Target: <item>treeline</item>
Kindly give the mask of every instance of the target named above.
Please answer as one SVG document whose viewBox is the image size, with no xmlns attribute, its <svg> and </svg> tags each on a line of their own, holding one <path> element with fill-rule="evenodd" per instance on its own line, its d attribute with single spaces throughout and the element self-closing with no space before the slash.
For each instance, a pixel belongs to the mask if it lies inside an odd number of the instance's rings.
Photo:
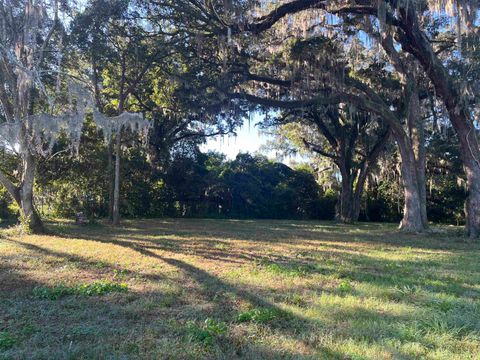
<svg viewBox="0 0 480 360">
<path fill-rule="evenodd" d="M 153 146 L 146 148 L 137 144 L 126 151 L 122 165 L 121 214 L 126 217 L 194 217 L 260 219 L 303 219 L 334 220 L 338 211 L 341 181 L 335 168 L 320 169 L 312 163 L 289 167 L 283 163 L 270 160 L 261 155 L 240 154 L 233 160 L 227 160 L 222 153 L 201 153 L 195 144 L 186 142 L 173 153 L 165 155 L 162 162 L 151 161 L 161 158 L 160 154 L 152 157 Z M 84 130 L 80 155 L 72 160 L 68 154 L 61 152 L 62 144 L 58 145 L 58 155 L 39 164 L 39 175 L 36 185 L 36 204 L 42 216 L 72 218 L 80 211 L 93 221 L 108 216 L 109 198 L 109 176 L 105 170 L 108 166 L 108 150 L 91 124 Z M 437 150 L 436 154 L 429 156 L 427 205 L 432 222 L 459 224 L 463 221 L 463 202 L 465 190 L 458 177 L 458 153 L 453 140 L 449 142 L 434 136 L 429 145 Z M 389 166 L 393 158 L 398 156 L 391 146 L 380 160 L 376 169 L 369 178 L 361 203 L 360 221 L 398 222 L 402 217 L 403 197 L 400 175 L 397 168 Z M 4 189 L 0 194 L 0 218 L 14 220 L 20 213 Z M 2 153 L 3 164 L 13 164 L 8 154 Z"/>
<path fill-rule="evenodd" d="M 344 1 L 340 12 L 337 3 L 316 0 L 258 1 L 165 1 L 91 0 L 84 2 L 36 2 L 17 0 L 0 13 L 0 182 L 2 186 L 2 212 L 18 212 L 25 231 L 39 233 L 45 231 L 41 215 L 69 216 L 81 210 L 93 218 L 107 215 L 116 226 L 123 216 L 185 216 L 334 218 L 347 224 L 360 220 L 400 220 L 400 229 L 417 233 L 426 231 L 430 221 L 465 223 L 466 234 L 472 239 L 480 237 L 480 127 L 477 121 L 480 101 L 480 36 L 476 28 L 480 4 L 465 0 L 422 1 L 412 7 L 411 1 L 363 1 L 360 12 L 357 0 Z M 199 154 L 199 145 L 210 137 L 231 134 L 250 118 L 258 118 L 258 114 L 266 114 L 261 124 L 277 135 L 279 150 L 308 152 L 313 170 L 307 173 L 254 157 L 242 156 L 232 162 Z"/>
</svg>

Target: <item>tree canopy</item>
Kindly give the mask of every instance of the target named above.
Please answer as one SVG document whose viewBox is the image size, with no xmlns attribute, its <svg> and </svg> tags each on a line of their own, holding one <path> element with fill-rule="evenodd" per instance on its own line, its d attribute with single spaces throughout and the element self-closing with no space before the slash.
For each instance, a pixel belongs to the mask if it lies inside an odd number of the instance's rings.
<svg viewBox="0 0 480 360">
<path fill-rule="evenodd" d="M 475 239 L 480 233 L 479 73 L 478 1 L 382 0 L 290 0 L 274 1 L 198 0 L 160 1 L 126 0 L 93 0 L 77 4 L 67 1 L 4 0 L 0 2 L 0 112 L 3 164 L 0 169 L 0 181 L 15 202 L 29 228 L 41 230 L 39 198 L 52 204 L 59 193 L 64 203 L 53 206 L 62 214 L 85 211 L 94 216 L 109 216 L 116 225 L 122 215 L 151 215 L 259 217 L 319 217 L 318 202 L 330 203 L 330 190 L 337 202 L 332 216 L 343 223 L 372 218 L 395 220 L 401 216 L 400 228 L 421 233 L 428 228 L 429 220 L 465 222 L 468 235 Z M 263 114 L 262 128 L 275 139 L 269 146 L 282 153 L 301 152 L 308 171 L 296 169 L 257 156 L 241 155 L 230 161 L 200 152 L 200 146 L 212 137 L 232 134 L 254 114 Z M 368 210 L 374 202 L 386 210 L 383 217 Z M 465 199 L 465 214 L 461 214 L 461 198 Z M 441 211 L 431 209 L 452 204 Z"/>
</svg>

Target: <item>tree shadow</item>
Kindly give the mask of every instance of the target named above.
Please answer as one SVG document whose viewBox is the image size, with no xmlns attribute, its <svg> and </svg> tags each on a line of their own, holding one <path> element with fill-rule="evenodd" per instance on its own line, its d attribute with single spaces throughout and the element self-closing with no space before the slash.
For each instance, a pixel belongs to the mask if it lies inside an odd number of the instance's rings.
<svg viewBox="0 0 480 360">
<path fill-rule="evenodd" d="M 29 289 L 34 287 L 40 284 L 26 275 L 21 273 L 18 268 L 18 265 L 9 265 L 5 262 L 6 263 L 0 263 L 0 298 L 8 298 L 11 294 L 23 289 Z"/>
<path fill-rule="evenodd" d="M 166 231 L 162 225 L 151 231 L 140 223 L 134 227 L 125 227 L 118 230 L 99 233 L 97 228 L 87 228 L 69 229 L 61 236 L 99 243 L 111 244 L 132 250 L 147 258 L 165 263 L 179 270 L 185 278 L 193 280 L 195 286 L 186 288 L 189 297 L 208 301 L 213 305 L 206 308 L 198 307 L 183 314 L 174 304 L 171 309 L 164 309 L 154 314 L 133 314 L 132 325 L 137 326 L 139 321 L 150 321 L 155 314 L 159 316 L 174 314 L 179 327 L 177 333 L 184 337 L 187 333 L 187 320 L 196 319 L 200 321 L 210 317 L 217 318 L 235 324 L 235 318 L 239 311 L 238 299 L 254 308 L 272 309 L 280 316 L 276 320 L 260 325 L 289 339 L 293 339 L 302 346 L 306 353 L 316 353 L 327 358 L 348 358 L 347 354 L 336 352 L 324 346 L 317 340 L 309 339 L 308 334 L 318 332 L 326 325 L 303 316 L 298 312 L 287 311 L 267 295 L 246 286 L 236 285 L 221 279 L 215 275 L 178 257 L 191 255 L 204 259 L 227 262 L 234 264 L 270 262 L 290 265 L 294 267 L 309 263 L 319 258 L 328 258 L 330 251 L 326 249 L 314 249 L 304 258 L 299 260 L 293 256 L 284 254 L 265 255 L 234 249 L 216 249 L 216 245 L 230 243 L 214 231 L 204 231 L 202 236 L 209 237 L 198 241 L 192 239 L 196 234 L 189 230 L 178 235 L 177 231 Z M 392 283 L 391 275 L 388 271 L 392 262 L 363 254 L 349 253 L 343 252 L 346 258 L 342 277 L 351 280 L 380 286 Z M 283 351 L 256 344 L 242 343 L 235 334 L 228 333 L 219 344 L 220 352 L 218 358 L 301 358 L 305 355 L 300 351 Z M 342 312 L 338 315 L 345 318 L 376 319 L 380 318 L 398 323 L 406 320 L 400 316 L 363 308 L 353 308 Z M 40 254 L 65 258 L 71 262 L 82 263 L 89 268 L 95 266 L 95 262 L 76 255 L 46 249 L 40 246 L 11 239 L 9 240 Z M 354 324 L 349 324 L 337 332 L 346 339 L 353 334 L 361 339 L 362 329 Z M 452 289 L 442 283 L 448 284 L 450 279 L 439 273 L 436 278 L 439 282 L 431 291 L 451 293 Z M 402 273 L 403 281 L 413 285 L 423 286 L 423 279 L 416 273 Z M 309 271 L 330 275 L 338 275 L 338 269 L 320 264 Z M 346 250 L 346 243 L 351 235 L 346 235 L 341 241 L 329 240 L 333 249 Z M 402 260 L 394 262 L 396 266 L 408 268 L 419 266 L 415 261 Z M 154 291 L 150 294 L 137 294 L 137 299 L 147 297 L 157 299 L 167 295 Z M 142 274 L 142 276 L 156 282 L 163 281 L 167 278 L 156 274 Z M 116 306 L 116 311 L 122 316 L 127 317 L 124 303 L 119 302 Z M 313 245 L 322 243 L 325 234 L 316 232 L 316 238 L 322 237 L 322 241 L 306 240 Z M 403 341 L 402 334 L 392 330 L 391 337 L 397 340 Z M 458 284 L 457 290 L 465 292 L 469 289 Z M 425 267 L 437 267 L 438 263 L 432 262 Z M 314 289 L 321 292 L 326 291 L 319 285 Z M 89 301 L 89 306 L 100 306 L 93 301 Z M 159 239 L 152 239 L 151 235 L 160 235 Z M 332 321 L 337 321 L 336 315 L 332 314 Z M 286 236 L 279 241 L 291 238 Z M 379 244 L 386 244 L 382 239 Z M 183 300 L 177 299 L 180 304 Z"/>
<path fill-rule="evenodd" d="M 458 228 L 443 228 L 439 231 L 435 231 L 436 227 L 431 227 L 434 231 L 424 234 L 407 233 L 398 230 L 394 224 L 371 223 L 343 224 L 321 221 L 255 220 L 179 219 L 152 220 L 125 220 L 123 226 L 112 228 L 117 237 L 124 235 L 131 240 L 137 239 L 144 241 L 147 236 L 157 236 L 188 239 L 196 238 L 200 241 L 254 241 L 260 243 L 290 243 L 295 240 L 310 241 L 312 245 L 324 242 L 332 242 L 353 244 L 358 243 L 369 245 L 399 247 L 414 247 L 418 249 L 433 250 L 465 250 L 480 249 L 480 244 L 470 242 L 464 237 L 458 235 Z M 110 229 L 110 224 L 100 224 L 92 227 L 79 227 L 72 225 L 64 225 L 58 228 L 60 236 L 76 236 L 93 235 L 100 229 Z"/>
<path fill-rule="evenodd" d="M 348 266 L 344 265 L 340 277 L 362 282 L 369 282 L 379 286 L 383 284 L 395 282 L 395 274 L 390 270 L 402 270 L 402 285 L 406 283 L 421 287 L 427 286 L 430 290 L 437 292 L 450 292 L 455 291 L 455 296 L 471 290 L 462 284 L 451 285 L 451 276 L 458 272 L 457 258 L 461 258 L 462 254 L 449 254 L 447 262 L 441 260 L 426 260 L 422 258 L 420 262 L 409 260 L 399 260 L 391 261 L 360 253 L 362 248 L 355 247 L 360 243 L 365 245 L 365 241 L 352 240 L 347 236 L 339 240 L 335 234 L 315 234 L 316 238 L 321 240 L 314 241 L 300 237 L 295 237 L 296 242 L 289 242 L 293 245 L 298 244 L 314 248 L 292 254 L 258 254 L 255 247 L 246 250 L 235 247 L 235 240 L 229 241 L 222 239 L 203 238 L 192 240 L 193 235 L 182 237 L 166 235 L 163 231 L 154 232 L 162 235 L 156 240 L 141 234 L 152 235 L 147 229 L 140 230 L 140 235 L 137 228 L 120 228 L 119 231 L 104 233 L 92 232 L 78 233 L 76 228 L 72 233 L 62 233 L 66 237 L 77 237 L 103 243 L 107 243 L 121 246 L 135 250 L 146 256 L 156 257 L 168 263 L 155 252 L 170 252 L 180 255 L 196 256 L 203 259 L 241 265 L 250 263 L 263 264 L 278 264 L 293 268 L 306 267 L 308 272 L 326 275 L 338 275 L 339 270 L 320 264 L 313 268 L 309 267 L 312 262 L 318 263 L 318 259 L 328 259 L 335 255 L 344 257 L 352 270 L 348 270 Z M 454 244 L 447 248 L 442 239 L 433 247 L 423 248 L 422 252 L 438 249 L 458 250 L 459 244 Z M 383 251 L 398 250 L 398 241 L 393 241 L 392 247 L 385 249 L 386 242 L 382 239 L 379 243 L 375 240 L 367 242 L 380 247 Z M 441 268 L 443 272 L 449 271 L 448 275 L 441 272 L 437 273 L 430 279 L 426 277 L 424 271 L 431 268 Z M 435 285 L 428 286 L 427 280 L 435 280 Z M 218 249 L 217 245 L 228 245 L 227 249 Z M 410 269 L 420 269 L 420 272 L 410 271 Z M 459 251 L 465 251 L 462 243 Z M 263 240 L 254 239 L 255 243 Z M 300 258 L 292 255 L 302 255 Z M 416 252 L 412 248 L 408 251 Z"/>
</svg>

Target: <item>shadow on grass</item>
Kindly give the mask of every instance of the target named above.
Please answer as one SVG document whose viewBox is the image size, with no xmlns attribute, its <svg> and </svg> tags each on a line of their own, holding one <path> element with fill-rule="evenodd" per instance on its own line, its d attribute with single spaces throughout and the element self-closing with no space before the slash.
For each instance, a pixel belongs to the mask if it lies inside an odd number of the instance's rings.
<svg viewBox="0 0 480 360">
<path fill-rule="evenodd" d="M 195 256 L 204 259 L 242 265 L 249 262 L 284 265 L 290 268 L 305 268 L 308 273 L 317 273 L 345 278 L 355 281 L 372 283 L 378 286 L 387 285 L 409 285 L 423 287 L 431 291 L 452 293 L 458 296 L 471 290 L 467 285 L 476 285 L 476 277 L 464 278 L 462 285 L 451 276 L 461 276 L 467 269 L 458 265 L 464 256 L 480 248 L 479 244 L 466 244 L 462 242 L 448 242 L 449 238 L 433 236 L 429 237 L 423 236 L 420 243 L 417 236 L 400 233 L 410 244 L 420 244 L 419 248 L 405 245 L 406 240 L 396 239 L 385 241 L 387 225 L 380 226 L 380 231 L 371 224 L 365 224 L 364 228 L 373 229 L 380 232 L 375 235 L 362 234 L 360 241 L 357 235 L 343 234 L 340 239 L 337 233 L 314 233 L 317 242 L 296 233 L 288 243 L 312 246 L 313 250 L 288 255 L 282 254 L 258 254 L 255 248 L 247 249 L 236 248 L 235 240 L 229 241 L 217 236 L 215 231 L 206 232 L 213 238 L 194 240 L 189 239 L 195 236 L 194 232 L 179 237 L 175 231 L 165 231 L 154 225 L 152 233 L 148 229 L 148 220 L 144 227 L 120 228 L 107 233 L 98 233 L 98 228 L 88 229 L 80 234 L 81 228 L 71 228 L 61 235 L 68 237 L 75 237 L 122 246 L 139 252 L 146 256 L 159 257 L 156 251 Z M 434 250 L 454 251 L 454 253 L 445 253 L 443 258 L 432 260 L 421 259 L 417 261 L 409 260 L 389 260 L 360 253 L 356 246 L 359 242 L 373 244 L 373 248 L 382 252 L 403 250 L 412 252 Z M 273 237 L 269 229 L 251 242 L 263 242 L 268 236 Z M 326 259 L 333 259 L 330 267 L 323 263 Z M 151 239 L 152 234 L 157 234 L 161 238 Z M 350 225 L 341 225 L 350 229 L 356 229 Z M 283 243 L 281 239 L 267 241 Z M 226 249 L 217 249 L 219 245 L 226 246 Z M 340 256 L 346 264 L 339 263 Z M 366 237 L 375 239 L 366 242 Z M 237 219 L 236 224 L 245 222 Z M 430 242 L 430 246 L 425 246 L 425 242 Z M 161 223 L 169 223 L 166 219 Z M 235 231 L 231 233 L 233 239 Z M 477 268 L 471 270 L 477 272 Z"/>
<path fill-rule="evenodd" d="M 307 221 L 266 220 L 224 220 L 202 219 L 161 219 L 157 220 L 125 220 L 123 226 L 112 228 L 116 237 L 128 236 L 129 240 L 145 240 L 145 237 L 156 236 L 190 239 L 194 237 L 204 242 L 213 241 L 236 241 L 240 240 L 253 241 L 261 243 L 290 243 L 296 240 L 309 241 L 313 244 L 325 242 L 332 242 L 353 244 L 355 243 L 379 246 L 406 247 L 429 250 L 453 249 L 458 250 L 480 250 L 480 243 L 470 241 L 466 238 L 461 236 L 458 228 L 454 227 L 432 228 L 432 232 L 425 234 L 415 234 L 407 233 L 397 230 L 396 225 L 377 223 L 339 224 L 331 222 Z M 99 229 L 110 229 L 110 225 L 98 224 L 94 226 L 79 227 L 69 224 L 58 226 L 54 225 L 62 236 L 78 235 L 80 238 L 85 235 L 94 236 Z"/>
<path fill-rule="evenodd" d="M 315 250 L 315 254 L 303 261 L 281 254 L 267 256 L 234 249 L 219 250 L 214 247 L 219 244 L 232 243 L 222 238 L 227 233 L 232 238 L 239 238 L 235 229 L 222 229 L 218 232 L 205 229 L 199 234 L 192 229 L 182 230 L 168 230 L 172 223 L 178 226 L 178 221 L 164 221 L 161 226 L 150 227 L 139 224 L 135 227 L 126 227 L 106 232 L 104 227 L 84 228 L 68 228 L 63 236 L 119 246 L 130 249 L 146 257 L 164 262 L 180 270 L 186 278 L 194 280 L 196 288 L 189 288 L 189 297 L 206 299 L 214 305 L 206 309 L 198 308 L 185 315 L 179 314 L 172 310 L 161 310 L 165 313 L 175 314 L 176 327 L 166 328 L 162 334 L 168 337 L 168 330 L 185 337 L 187 333 L 186 319 L 204 319 L 210 317 L 218 317 L 223 321 L 231 322 L 238 313 L 237 299 L 247 302 L 251 307 L 272 309 L 282 316 L 276 321 L 262 325 L 269 331 L 273 331 L 302 344 L 304 352 L 311 354 L 317 352 L 327 359 L 341 359 L 348 358 L 347 354 L 334 351 L 321 344 L 318 338 L 309 336 L 320 331 L 325 325 L 320 322 L 284 310 L 274 302 L 246 287 L 235 286 L 186 261 L 163 254 L 168 252 L 178 255 L 192 255 L 211 260 L 236 263 L 269 261 L 296 266 L 313 261 L 315 257 L 328 254 L 329 250 Z M 416 261 L 399 261 L 393 262 L 360 254 L 346 253 L 347 260 L 340 277 L 378 285 L 395 283 L 394 275 L 397 270 L 400 274 L 402 283 L 423 286 L 426 279 L 408 269 L 419 267 Z M 276 350 L 272 347 L 268 347 L 244 343 L 234 334 L 228 334 L 218 345 L 219 352 L 204 357 L 233 358 L 237 357 L 256 358 L 302 358 L 302 352 Z M 309 239 L 322 238 L 319 244 L 327 237 L 328 241 L 337 242 L 340 249 L 345 249 L 344 243 L 350 241 L 355 242 L 358 235 L 343 232 L 340 242 L 337 234 L 333 234 L 302 230 L 293 234 L 275 237 L 274 241 L 267 238 L 277 231 L 282 235 L 282 230 L 274 230 L 282 224 L 274 224 L 251 237 L 249 233 L 239 239 L 272 242 L 291 242 L 294 238 Z M 338 316 L 346 318 L 368 319 L 401 322 L 404 318 L 361 308 L 351 310 L 339 312 Z M 35 245 L 13 240 L 9 240 L 40 254 L 64 258 L 72 262 L 83 264 L 87 267 L 96 266 L 94 262 L 76 255 L 54 251 Z M 148 313 L 127 315 L 124 303 L 113 304 L 118 316 L 128 318 L 136 326 L 141 322 L 154 321 Z M 346 325 L 343 329 L 337 330 L 337 334 L 344 338 L 354 337 L 360 339 L 364 339 L 363 323 Z M 460 292 L 468 290 L 459 285 L 454 288 L 441 283 L 449 283 L 450 279 L 441 274 L 436 274 L 433 279 L 440 281 L 430 290 L 441 292 Z M 401 332 L 392 330 L 390 334 L 369 332 L 371 342 L 379 341 L 388 336 L 400 341 L 405 340 Z M 334 262 L 331 266 L 317 266 L 311 271 L 333 276 L 339 274 Z M 378 232 L 370 243 L 401 245 L 399 239 L 388 243 L 383 239 L 384 235 Z M 443 242 L 434 240 L 426 249 L 436 249 L 446 246 Z M 425 268 L 438 267 L 441 263 L 434 262 L 425 264 Z M 151 281 L 163 281 L 164 277 L 152 274 Z M 199 236 L 208 238 L 200 241 L 187 239 Z M 161 235 L 159 240 L 150 239 L 151 235 Z M 161 297 L 165 294 L 151 293 L 151 297 Z M 184 240 L 198 243 L 195 247 Z M 91 301 L 90 306 L 101 306 Z M 323 291 L 320 286 L 317 291 Z"/>
<path fill-rule="evenodd" d="M 284 311 L 274 304 L 255 294 L 245 289 L 240 289 L 223 281 L 203 270 L 181 260 L 162 256 L 144 248 L 122 241 L 110 241 L 114 244 L 124 246 L 134 250 L 140 254 L 165 262 L 181 270 L 185 276 L 194 280 L 198 286 L 193 293 L 188 294 L 188 297 L 209 299 L 216 305 L 206 311 L 202 309 L 195 311 L 194 318 L 203 319 L 211 316 L 216 317 L 220 316 L 224 320 L 235 319 L 238 311 L 231 301 L 231 295 L 247 302 L 257 308 L 273 309 L 277 314 L 281 314 L 280 318 L 268 325 L 289 336 L 294 337 L 299 333 L 292 325 L 301 325 L 303 331 L 308 331 L 308 322 L 304 319 Z M 243 345 L 234 335 L 223 339 L 218 345 L 222 352 L 221 358 L 230 358 L 245 355 L 246 357 L 271 359 L 282 358 L 302 358 L 298 354 L 285 351 L 277 351 L 271 348 L 256 346 L 245 349 Z M 43 248 L 39 246 L 14 240 L 7 240 L 39 254 L 66 259 L 71 262 L 79 263 L 87 267 L 95 266 L 95 262 L 90 261 L 78 256 Z M 122 317 L 131 318 L 132 316 L 122 312 L 122 302 L 113 305 L 119 308 L 113 312 Z M 177 316 L 183 324 L 175 330 L 184 336 L 187 332 L 187 327 L 181 316 Z M 161 298 L 164 294 L 154 293 L 148 294 L 149 297 Z M 24 285 L 31 288 L 39 284 L 32 282 Z M 99 304 L 88 300 L 91 306 L 98 308 Z M 12 282 L 18 281 L 17 277 L 11 276 Z M 161 280 L 161 278 L 155 278 L 151 280 Z M 337 358 L 343 358 L 340 353 Z M 51 305 L 57 306 L 56 302 Z M 187 318 L 191 318 L 191 313 Z"/>
</svg>

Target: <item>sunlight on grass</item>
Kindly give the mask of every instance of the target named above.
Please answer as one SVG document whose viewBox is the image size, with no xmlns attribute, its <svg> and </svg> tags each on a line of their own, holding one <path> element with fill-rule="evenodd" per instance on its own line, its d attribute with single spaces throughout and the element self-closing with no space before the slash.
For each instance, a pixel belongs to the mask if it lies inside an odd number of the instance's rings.
<svg viewBox="0 0 480 360">
<path fill-rule="evenodd" d="M 476 359 L 480 351 L 480 248 L 479 244 L 465 243 L 448 232 L 428 237 L 398 233 L 389 225 L 334 226 L 330 223 L 281 221 L 179 220 L 150 220 L 125 221 L 125 226 L 117 229 L 102 225 L 79 227 L 67 222 L 50 223 L 56 236 L 22 236 L 6 230 L 0 240 L 0 358 L 103 358 L 113 356 L 127 358 L 229 358 L 411 359 Z"/>
</svg>

